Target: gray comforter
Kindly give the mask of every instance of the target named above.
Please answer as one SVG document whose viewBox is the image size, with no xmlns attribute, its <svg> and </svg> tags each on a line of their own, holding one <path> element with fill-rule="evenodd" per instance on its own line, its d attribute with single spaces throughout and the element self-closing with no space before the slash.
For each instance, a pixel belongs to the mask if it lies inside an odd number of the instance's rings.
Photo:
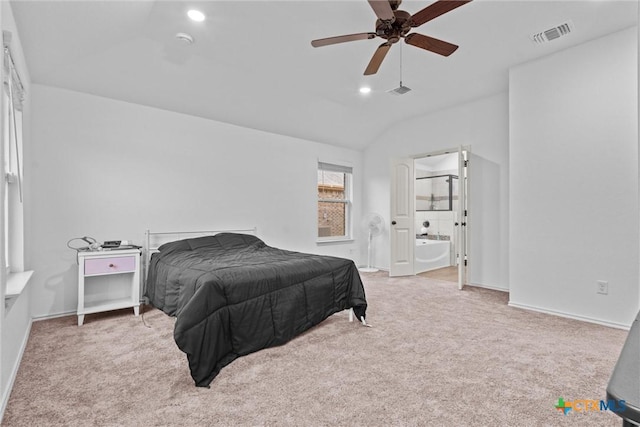
<svg viewBox="0 0 640 427">
<path fill-rule="evenodd" d="M 197 386 L 208 386 L 221 369 L 238 357 L 265 348 L 283 344 L 335 313 L 353 307 L 358 318 L 365 315 L 367 305 L 363 285 L 354 263 L 346 259 L 287 251 L 268 246 L 255 236 L 230 233 L 222 233 L 217 235 L 171 242 L 160 247 L 151 259 L 146 286 L 145 295 L 153 306 L 176 318 L 174 337 L 179 348 L 187 354 L 191 374 Z"/>
</svg>

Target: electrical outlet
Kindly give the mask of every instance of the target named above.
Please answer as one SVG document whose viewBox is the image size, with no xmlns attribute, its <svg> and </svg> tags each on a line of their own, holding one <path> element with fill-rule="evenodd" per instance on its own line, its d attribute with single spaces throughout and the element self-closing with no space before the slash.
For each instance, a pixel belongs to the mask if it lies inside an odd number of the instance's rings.
<svg viewBox="0 0 640 427">
<path fill-rule="evenodd" d="M 597 292 L 598 294 L 607 295 L 608 293 L 608 281 L 598 280 L 597 283 Z"/>
</svg>

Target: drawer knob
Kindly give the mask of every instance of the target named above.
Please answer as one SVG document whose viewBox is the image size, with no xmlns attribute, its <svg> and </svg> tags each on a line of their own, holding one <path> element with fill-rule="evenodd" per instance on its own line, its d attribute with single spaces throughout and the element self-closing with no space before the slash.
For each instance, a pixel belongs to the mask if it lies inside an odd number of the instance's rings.
<svg viewBox="0 0 640 427">
<path fill-rule="evenodd" d="M 109 266 L 110 268 L 114 268 L 116 266 L 112 263 L 110 263 Z"/>
</svg>

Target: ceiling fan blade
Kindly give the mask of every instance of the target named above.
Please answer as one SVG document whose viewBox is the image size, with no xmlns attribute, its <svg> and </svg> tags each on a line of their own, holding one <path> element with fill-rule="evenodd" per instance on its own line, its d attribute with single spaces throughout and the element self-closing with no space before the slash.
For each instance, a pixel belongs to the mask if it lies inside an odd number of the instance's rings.
<svg viewBox="0 0 640 427">
<path fill-rule="evenodd" d="M 367 33 L 362 33 L 346 35 L 332 37 L 314 40 L 310 43 L 314 47 L 320 47 L 335 44 L 359 40 L 371 39 L 376 37 L 376 33 L 369 32 Z"/>
<path fill-rule="evenodd" d="M 444 56 L 448 56 L 458 49 L 458 46 L 453 44 L 418 33 L 410 33 L 405 38 L 405 42 L 408 44 L 433 52 Z"/>
<path fill-rule="evenodd" d="M 412 17 L 412 26 L 417 27 L 439 16 L 457 8 L 471 1 L 472 0 L 440 0 L 415 13 Z"/>
<path fill-rule="evenodd" d="M 387 42 L 380 45 L 374 53 L 363 75 L 371 75 L 377 73 L 378 70 L 387 53 L 391 46 L 391 43 Z"/>
<path fill-rule="evenodd" d="M 383 21 L 391 21 L 395 20 L 395 16 L 388 0 L 368 0 L 368 1 L 375 13 L 377 17 Z"/>
</svg>

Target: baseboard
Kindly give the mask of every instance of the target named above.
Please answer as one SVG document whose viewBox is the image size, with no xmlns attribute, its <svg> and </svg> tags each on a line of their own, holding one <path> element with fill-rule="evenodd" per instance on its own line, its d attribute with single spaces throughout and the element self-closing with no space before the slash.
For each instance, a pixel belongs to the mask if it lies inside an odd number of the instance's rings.
<svg viewBox="0 0 640 427">
<path fill-rule="evenodd" d="M 22 341 L 19 353 L 14 365 L 11 371 L 10 377 L 6 388 L 3 392 L 2 401 L 2 405 L 0 409 L 0 424 L 1 424 L 16 377 L 28 342 L 33 321 L 34 320 L 30 320 L 28 327 Z"/>
<path fill-rule="evenodd" d="M 509 289 L 506 289 L 482 284 L 474 283 L 468 283 L 464 286 L 469 286 L 481 288 L 503 292 L 509 292 Z M 389 272 L 389 268 L 381 267 L 374 267 L 383 272 Z"/>
<path fill-rule="evenodd" d="M 577 320 L 623 330 L 629 330 L 631 325 L 629 325 L 592 318 L 590 317 L 577 315 L 553 310 L 546 309 L 510 301 L 508 305 L 512 307 L 556 316 L 570 319 Z"/>
<path fill-rule="evenodd" d="M 70 311 L 66 312 L 63 312 L 55 314 L 51 314 L 42 316 L 38 316 L 32 317 L 32 321 L 39 321 L 52 319 L 69 316 L 74 315 L 76 315 L 77 311 Z"/>
<path fill-rule="evenodd" d="M 374 268 L 382 272 L 388 272 L 389 270 L 388 268 L 384 268 L 373 266 L 370 268 Z M 367 267 L 365 266 L 362 266 L 358 267 L 358 269 Z"/>
<path fill-rule="evenodd" d="M 481 284 L 475 283 L 468 283 L 468 284 L 464 286 L 470 286 L 492 290 L 496 291 L 505 292 L 509 293 L 509 289 L 500 288 L 498 287 Z"/>
</svg>

